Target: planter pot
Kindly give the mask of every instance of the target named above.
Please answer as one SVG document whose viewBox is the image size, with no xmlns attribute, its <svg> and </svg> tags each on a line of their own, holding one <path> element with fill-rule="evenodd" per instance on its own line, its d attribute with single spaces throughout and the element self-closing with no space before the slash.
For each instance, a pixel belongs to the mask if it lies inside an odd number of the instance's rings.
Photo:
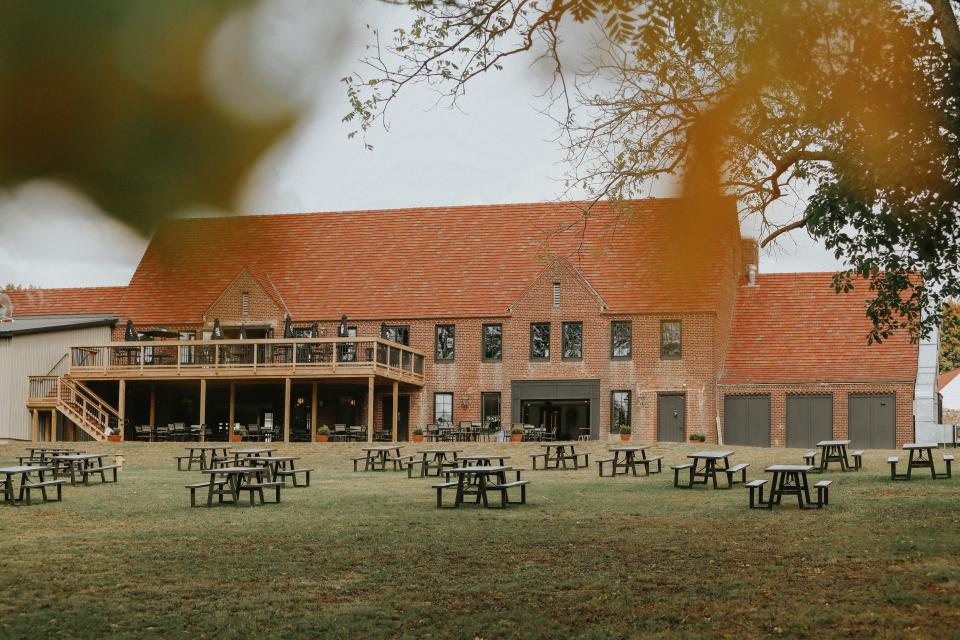
<svg viewBox="0 0 960 640">
<path fill-rule="evenodd" d="M 118 434 L 112 434 L 107 436 L 108 441 L 113 442 L 121 442 L 122 440 L 122 436 Z"/>
<path fill-rule="evenodd" d="M 621 441 L 629 441 L 631 436 L 631 434 L 627 434 L 621 433 L 620 436 Z"/>
<path fill-rule="evenodd" d="M 231 434 L 230 437 L 230 442 L 242 442 L 242 440 L 243 436 L 239 434 Z"/>
<path fill-rule="evenodd" d="M 412 437 L 412 441 L 415 442 L 422 442 L 424 441 L 424 437 L 422 434 L 418 435 L 419 434 L 413 434 Z"/>
<path fill-rule="evenodd" d="M 511 434 L 511 441 L 514 442 L 521 442 L 523 438 L 523 434 Z"/>
<path fill-rule="evenodd" d="M 315 435 L 315 441 L 318 442 L 328 442 L 329 436 L 330 435 Z"/>
</svg>

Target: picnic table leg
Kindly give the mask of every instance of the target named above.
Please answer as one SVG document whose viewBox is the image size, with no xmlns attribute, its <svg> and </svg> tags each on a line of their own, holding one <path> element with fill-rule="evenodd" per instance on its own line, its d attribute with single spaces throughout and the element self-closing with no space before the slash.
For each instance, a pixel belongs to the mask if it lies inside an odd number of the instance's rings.
<svg viewBox="0 0 960 640">
<path fill-rule="evenodd" d="M 466 474 L 458 474 L 458 481 L 455 499 L 454 508 L 459 508 L 463 502 L 464 492 L 464 478 Z"/>
<path fill-rule="evenodd" d="M 487 478 L 487 473 L 480 473 L 478 480 L 478 498 L 477 502 L 482 502 L 484 509 L 489 507 L 486 490 Z"/>
<path fill-rule="evenodd" d="M 912 475 L 912 470 L 914 463 L 914 455 L 915 449 L 911 449 L 910 451 L 908 463 L 907 479 L 910 480 Z"/>
<path fill-rule="evenodd" d="M 212 507 L 212 503 L 214 492 L 216 474 L 210 473 L 210 481 L 208 487 L 207 507 L 210 508 Z M 220 500 L 218 501 L 222 502 L 222 495 L 219 496 Z"/>
<path fill-rule="evenodd" d="M 7 504 L 14 504 L 14 499 L 12 487 L 12 483 L 13 481 L 11 475 L 5 475 L 4 488 L 4 499 Z"/>
<path fill-rule="evenodd" d="M 807 505 L 812 504 L 809 488 L 808 479 L 806 473 L 801 472 L 799 475 L 802 488 L 803 492 Z"/>
<path fill-rule="evenodd" d="M 850 466 L 847 460 L 847 454 L 845 445 L 841 445 L 837 448 L 840 449 L 838 453 L 840 458 L 842 471 L 850 471 Z M 809 503 L 809 497 L 808 500 Z"/>
<path fill-rule="evenodd" d="M 718 488 L 716 473 L 717 475 L 716 460 L 712 459 L 708 459 L 706 462 L 707 463 L 707 467 L 705 471 L 708 476 L 712 479 L 713 488 L 716 489 Z"/>
<path fill-rule="evenodd" d="M 629 450 L 626 455 L 629 467 L 631 471 L 633 476 L 636 477 L 637 475 L 636 466 L 636 462 L 635 453 Z"/>
</svg>

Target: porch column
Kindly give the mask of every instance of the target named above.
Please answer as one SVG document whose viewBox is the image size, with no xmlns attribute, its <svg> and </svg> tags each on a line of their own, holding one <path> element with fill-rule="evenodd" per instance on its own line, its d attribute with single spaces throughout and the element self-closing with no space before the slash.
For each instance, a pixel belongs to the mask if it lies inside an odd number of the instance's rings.
<svg viewBox="0 0 960 640">
<path fill-rule="evenodd" d="M 206 409 L 207 382 L 205 378 L 201 378 L 200 383 L 199 419 L 199 423 L 201 428 L 200 435 L 200 440 L 202 443 L 205 439 Z"/>
<path fill-rule="evenodd" d="M 32 409 L 32 441 L 37 442 L 39 439 L 39 413 L 37 409 Z"/>
<path fill-rule="evenodd" d="M 284 433 L 283 438 L 284 442 L 290 442 L 290 419 L 291 397 L 291 378 L 285 378 L 284 405 L 284 426 L 283 424 Z"/>
<path fill-rule="evenodd" d="M 56 410 L 50 410 L 50 417 L 49 436 L 48 441 L 52 442 L 55 441 L 56 433 Z"/>
<path fill-rule="evenodd" d="M 229 384 L 229 411 L 228 434 L 232 434 L 235 421 L 235 384 L 232 380 Z"/>
<path fill-rule="evenodd" d="M 156 385 L 151 383 L 150 387 L 149 410 L 149 417 L 150 441 L 152 442 L 154 438 L 156 414 Z"/>
<path fill-rule="evenodd" d="M 124 424 L 125 422 L 126 394 L 126 383 L 125 379 L 119 379 L 118 411 L 119 417 L 119 433 L 121 437 L 121 442 L 124 438 L 125 432 Z"/>
<path fill-rule="evenodd" d="M 318 395 L 318 386 L 316 381 L 312 382 L 311 405 L 311 442 L 315 441 L 315 438 L 317 430 L 317 417 L 318 413 L 317 409 Z"/>
<path fill-rule="evenodd" d="M 398 389 L 399 383 L 395 380 L 392 387 L 392 441 L 397 443 L 398 435 L 398 417 L 399 413 L 398 404 Z"/>
<path fill-rule="evenodd" d="M 367 416 L 367 439 L 368 443 L 373 443 L 373 431 L 374 427 L 373 423 L 374 417 L 374 376 L 369 376 L 368 381 Z"/>
</svg>

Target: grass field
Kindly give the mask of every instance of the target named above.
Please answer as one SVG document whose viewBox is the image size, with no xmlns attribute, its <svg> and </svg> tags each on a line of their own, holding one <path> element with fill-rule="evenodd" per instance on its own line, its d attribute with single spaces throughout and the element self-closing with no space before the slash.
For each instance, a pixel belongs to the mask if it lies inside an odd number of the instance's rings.
<svg viewBox="0 0 960 640">
<path fill-rule="evenodd" d="M 173 456 L 182 453 L 182 444 L 102 444 L 84 445 L 88 451 L 123 452 L 126 465 L 118 485 L 65 488 L 63 503 L 0 509 L 0 638 L 182 637 L 525 638 L 724 637 L 960 637 L 960 479 L 890 483 L 884 452 L 868 452 L 862 473 L 832 473 L 831 506 L 821 511 L 801 511 L 789 504 L 771 512 L 747 509 L 747 491 L 675 490 L 669 473 L 647 478 L 598 478 L 595 470 L 529 472 L 528 506 L 503 510 L 436 510 L 429 481 L 395 473 L 352 473 L 349 458 L 359 454 L 359 445 L 279 445 L 316 470 L 312 488 L 285 490 L 282 504 L 253 508 L 190 509 L 185 484 L 203 479 L 198 472 L 177 472 Z M 751 462 L 749 478 L 763 477 L 762 467 L 772 462 L 800 462 L 800 450 L 738 448 L 734 461 Z M 465 444 L 474 452 L 507 451 L 527 469 L 536 444 Z M 657 445 L 667 462 L 681 462 L 691 445 Z M 12 464 L 24 445 L 0 446 L 0 464 Z M 608 445 L 594 442 L 586 446 L 592 458 Z"/>
</svg>

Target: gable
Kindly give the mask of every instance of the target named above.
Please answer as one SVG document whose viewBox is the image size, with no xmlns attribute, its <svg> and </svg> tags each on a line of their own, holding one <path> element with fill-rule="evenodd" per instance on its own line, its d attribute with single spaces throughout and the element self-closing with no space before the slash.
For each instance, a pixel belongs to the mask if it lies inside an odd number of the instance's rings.
<svg viewBox="0 0 960 640">
<path fill-rule="evenodd" d="M 586 279 L 567 259 L 555 258 L 550 262 L 521 294 L 519 298 L 508 307 L 507 311 L 519 315 L 548 311 L 554 308 L 555 285 L 559 285 L 560 310 L 582 309 L 597 313 L 602 312 L 607 305 Z"/>
<path fill-rule="evenodd" d="M 275 327 L 286 317 L 286 311 L 276 293 L 270 290 L 270 284 L 257 276 L 245 266 L 225 288 L 221 294 L 204 312 L 202 320 L 208 324 L 217 319 L 224 325 L 230 326 L 260 324 L 268 324 Z M 244 305 L 244 296 L 246 296 L 246 305 Z"/>
</svg>

